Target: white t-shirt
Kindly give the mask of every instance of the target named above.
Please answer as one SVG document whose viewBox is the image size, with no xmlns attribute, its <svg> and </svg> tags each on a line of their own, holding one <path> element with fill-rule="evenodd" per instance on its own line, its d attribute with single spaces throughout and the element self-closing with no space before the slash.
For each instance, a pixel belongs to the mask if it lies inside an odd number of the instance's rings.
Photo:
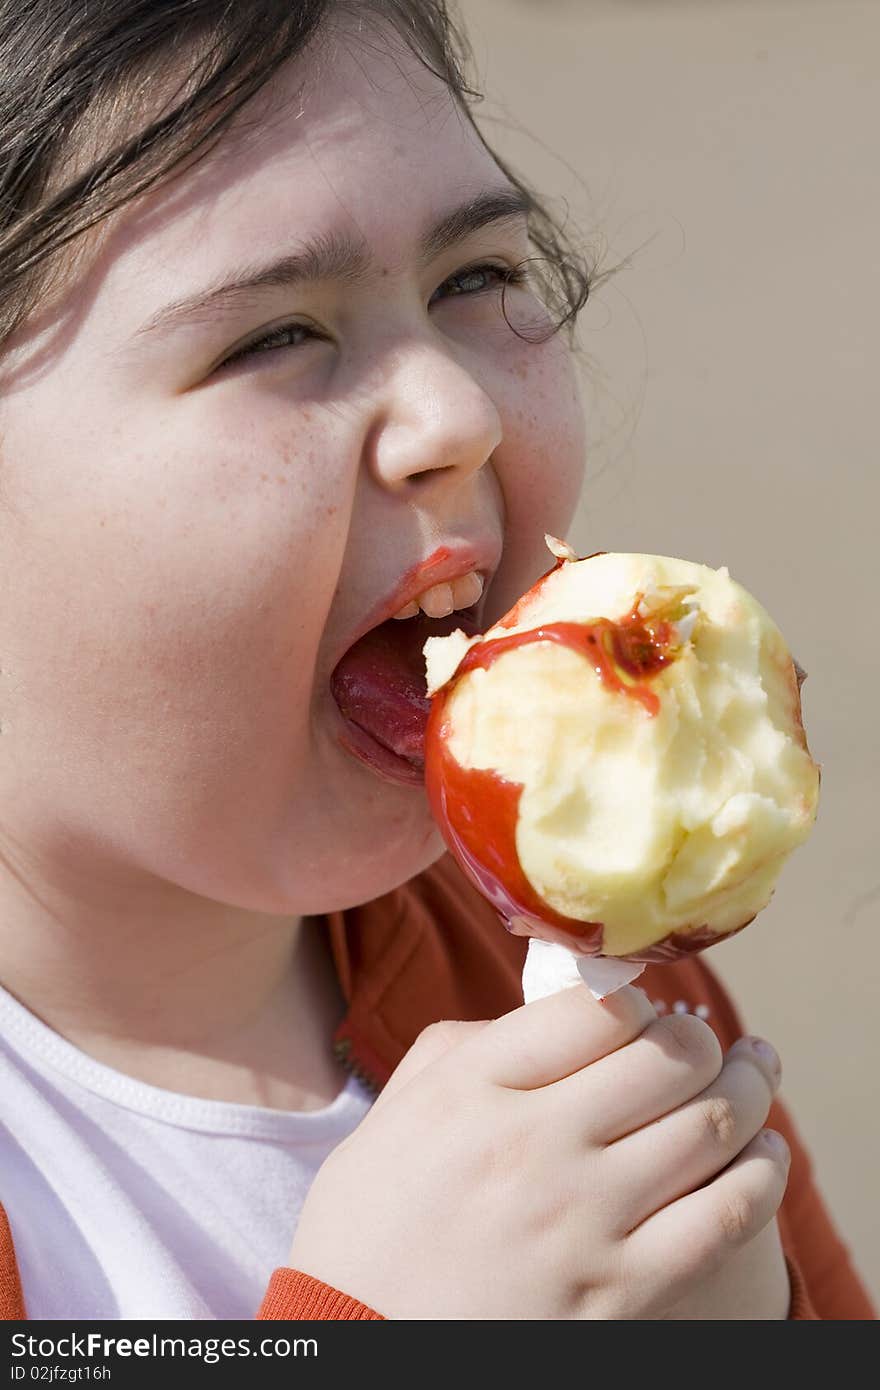
<svg viewBox="0 0 880 1390">
<path fill-rule="evenodd" d="M 28 1318 L 61 1320 L 138 1319 L 253 1319 L 274 1268 L 285 1265 L 302 1203 L 321 1162 L 354 1129 L 369 1109 L 371 1096 L 353 1076 L 328 1108 L 298 1113 L 185 1096 L 134 1080 L 92 1059 L 47 1027 L 0 987 L 0 1195 L 11 1224 Z"/>
</svg>

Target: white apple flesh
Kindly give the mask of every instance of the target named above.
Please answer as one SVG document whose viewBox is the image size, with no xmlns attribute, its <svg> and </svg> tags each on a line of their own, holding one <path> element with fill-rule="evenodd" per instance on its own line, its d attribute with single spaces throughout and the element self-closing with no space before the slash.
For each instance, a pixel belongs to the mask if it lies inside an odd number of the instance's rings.
<svg viewBox="0 0 880 1390">
<path fill-rule="evenodd" d="M 705 946 L 744 927 L 769 902 L 787 856 L 807 838 L 816 819 L 820 773 L 808 750 L 801 714 L 800 673 L 774 620 L 726 571 L 671 557 L 604 553 L 578 561 L 562 546 L 555 567 L 494 627 L 476 639 L 460 633 L 428 640 L 425 648 L 431 709 L 426 740 L 426 783 L 434 814 L 452 851 L 513 932 L 560 942 L 578 953 L 649 961 L 669 959 Z"/>
</svg>

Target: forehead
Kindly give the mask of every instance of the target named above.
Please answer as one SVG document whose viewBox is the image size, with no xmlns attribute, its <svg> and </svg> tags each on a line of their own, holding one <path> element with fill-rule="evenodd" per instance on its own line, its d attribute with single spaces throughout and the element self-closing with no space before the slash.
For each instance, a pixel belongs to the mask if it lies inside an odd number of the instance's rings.
<svg viewBox="0 0 880 1390">
<path fill-rule="evenodd" d="M 399 40 L 389 37 L 387 48 L 360 45 L 356 36 L 337 35 L 327 40 L 311 61 L 308 55 L 284 67 L 238 117 L 205 160 L 126 210 L 105 249 L 103 272 L 117 290 L 121 280 L 143 309 L 164 289 L 174 292 L 241 261 L 243 250 L 254 261 L 306 236 L 337 230 L 355 232 L 371 244 L 385 266 L 402 260 L 434 214 L 498 181 L 497 167 L 446 85 L 420 63 Z"/>
</svg>

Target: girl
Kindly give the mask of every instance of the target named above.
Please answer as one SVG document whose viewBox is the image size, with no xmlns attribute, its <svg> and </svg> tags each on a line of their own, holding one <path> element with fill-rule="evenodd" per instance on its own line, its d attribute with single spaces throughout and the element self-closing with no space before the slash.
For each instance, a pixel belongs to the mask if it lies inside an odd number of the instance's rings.
<svg viewBox="0 0 880 1390">
<path fill-rule="evenodd" d="M 804 1156 L 774 1096 L 780 1072 L 772 1047 L 743 1037 L 731 1006 L 701 960 L 653 970 L 603 1006 L 579 989 L 517 1008 L 522 952 L 444 857 L 421 787 L 418 716 L 396 692 L 430 625 L 463 608 L 478 625 L 494 620 L 543 567 L 542 532 L 566 533 L 583 469 L 582 417 L 571 357 L 559 327 L 586 299 L 586 276 L 534 196 L 490 152 L 471 121 L 459 39 L 440 0 L 96 0 L 4 5 L 0 414 L 4 602 L 0 619 L 0 937 L 3 1092 L 1 1288 L 6 1316 L 40 1318 L 867 1318 L 871 1310 L 814 1190 Z M 370 659 L 383 624 L 368 695 L 355 710 L 342 696 Z"/>
</svg>

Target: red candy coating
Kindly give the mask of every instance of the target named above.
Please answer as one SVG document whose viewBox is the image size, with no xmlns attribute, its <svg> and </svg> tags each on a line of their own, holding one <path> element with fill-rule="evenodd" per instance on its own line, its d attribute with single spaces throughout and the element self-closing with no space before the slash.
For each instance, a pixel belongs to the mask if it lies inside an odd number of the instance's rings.
<svg viewBox="0 0 880 1390">
<path fill-rule="evenodd" d="M 492 769 L 463 768 L 449 750 L 447 705 L 458 681 L 471 670 L 489 668 L 503 653 L 536 642 L 558 642 L 584 655 L 607 687 L 640 702 L 651 718 L 659 711 L 659 696 L 646 683 L 678 656 L 673 625 L 661 616 L 644 617 L 637 612 L 642 595 L 637 595 L 630 612 L 618 621 L 601 618 L 589 623 L 560 622 L 479 642 L 468 650 L 451 679 L 434 695 L 425 740 L 425 780 L 432 811 L 447 844 L 468 877 L 496 909 L 508 931 L 561 943 L 581 955 L 603 955 L 604 924 L 582 921 L 557 913 L 533 888 L 522 869 L 516 849 L 516 830 L 522 785 L 504 778 Z M 701 949 L 734 932 L 721 933 L 696 925 L 671 934 L 658 943 L 622 958 L 640 962 L 667 961 Z M 500 628 L 510 628 L 525 619 L 534 588 L 501 620 Z M 556 566 L 535 587 L 541 587 Z"/>
</svg>

